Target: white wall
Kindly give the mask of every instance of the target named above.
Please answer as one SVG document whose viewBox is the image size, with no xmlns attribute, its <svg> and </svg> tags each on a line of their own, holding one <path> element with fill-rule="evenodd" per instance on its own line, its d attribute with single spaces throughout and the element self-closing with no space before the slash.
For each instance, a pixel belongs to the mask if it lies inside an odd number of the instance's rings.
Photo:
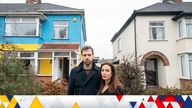
<svg viewBox="0 0 192 108">
<path fill-rule="evenodd" d="M 177 23 L 174 21 L 172 19 L 173 16 L 152 16 L 148 17 L 144 16 L 141 16 L 137 18 L 137 38 L 138 54 L 142 54 L 141 55 L 148 53 L 146 52 L 154 51 L 158 51 L 162 53 L 168 58 L 170 65 L 171 66 L 165 66 L 165 69 L 163 69 L 160 65 L 159 69 L 159 73 L 161 74 L 165 74 L 166 75 L 166 81 L 164 81 L 165 79 L 162 78 L 161 84 L 162 82 L 162 85 L 167 85 L 170 87 L 180 87 L 179 80 L 180 74 L 177 63 L 178 64 L 179 63 L 177 57 L 178 59 L 176 43 L 177 33 Z M 149 29 L 149 22 L 152 21 L 164 21 L 165 31 L 165 40 L 163 41 L 152 41 L 150 40 Z M 167 82 L 167 84 L 164 83 Z"/>
<path fill-rule="evenodd" d="M 159 82 L 160 86 L 161 86 L 178 87 L 179 89 L 180 85 L 179 78 L 181 77 L 181 73 L 179 70 L 179 62 L 178 57 L 177 40 L 178 39 L 177 32 L 177 23 L 171 19 L 174 16 L 137 16 L 136 19 L 137 35 L 137 47 L 138 55 L 143 55 L 151 51 L 158 51 L 162 53 L 168 58 L 170 66 L 164 66 L 161 60 L 158 62 L 159 66 L 158 71 L 159 69 Z M 113 43 L 113 47 L 114 57 L 120 58 L 124 55 L 130 54 L 134 54 L 134 29 L 133 20 L 129 25 Z M 149 29 L 149 21 L 164 21 L 165 27 L 165 40 L 161 41 L 152 41 L 150 40 Z M 122 45 L 122 50 L 121 52 L 117 52 L 117 41 L 120 37 Z"/>
<path fill-rule="evenodd" d="M 122 56 L 127 56 L 128 54 L 130 55 L 134 54 L 134 48 L 135 50 L 134 45 L 134 27 L 133 22 L 129 24 L 128 28 L 127 28 L 120 34 L 122 35 L 118 37 L 113 43 L 113 57 L 118 57 L 116 58 L 120 60 L 124 57 Z M 118 39 L 121 39 L 121 50 L 119 53 L 118 50 Z"/>
</svg>

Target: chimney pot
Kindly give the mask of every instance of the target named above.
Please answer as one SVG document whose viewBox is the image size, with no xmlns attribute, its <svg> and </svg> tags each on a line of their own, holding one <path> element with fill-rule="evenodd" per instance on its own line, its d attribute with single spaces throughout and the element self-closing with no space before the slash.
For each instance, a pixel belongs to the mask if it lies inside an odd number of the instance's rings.
<svg viewBox="0 0 192 108">
<path fill-rule="evenodd" d="M 182 3 L 182 0 L 164 0 L 161 2 L 165 3 L 169 3 L 167 2 L 172 3 Z"/>
<path fill-rule="evenodd" d="M 29 5 L 38 4 L 36 3 L 41 3 L 41 0 L 26 0 L 26 3 Z"/>
</svg>

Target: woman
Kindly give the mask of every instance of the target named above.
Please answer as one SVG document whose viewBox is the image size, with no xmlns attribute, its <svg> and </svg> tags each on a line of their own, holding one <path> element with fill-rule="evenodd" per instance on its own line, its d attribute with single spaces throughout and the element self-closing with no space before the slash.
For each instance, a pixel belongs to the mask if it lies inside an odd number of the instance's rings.
<svg viewBox="0 0 192 108">
<path fill-rule="evenodd" d="M 116 77 L 115 72 L 115 68 L 112 64 L 108 63 L 105 63 L 101 65 L 101 70 L 100 68 L 102 78 L 102 82 L 99 90 L 97 94 L 100 95 L 123 95 L 125 92 L 123 86 L 120 82 Z"/>
</svg>

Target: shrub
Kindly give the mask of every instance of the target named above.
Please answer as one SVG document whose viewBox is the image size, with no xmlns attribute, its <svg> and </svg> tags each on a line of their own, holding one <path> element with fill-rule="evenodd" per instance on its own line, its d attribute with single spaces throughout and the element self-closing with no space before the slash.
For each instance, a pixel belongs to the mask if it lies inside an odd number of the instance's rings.
<svg viewBox="0 0 192 108">
<path fill-rule="evenodd" d="M 145 95 L 191 95 L 192 94 L 192 90 L 188 90 L 178 89 L 174 87 L 166 88 L 157 87 L 155 88 L 146 88 L 143 92 L 142 94 Z"/>
<path fill-rule="evenodd" d="M 119 65 L 117 67 L 117 73 L 120 75 L 118 75 L 120 80 L 123 84 L 125 88 L 126 92 L 126 94 L 131 95 L 138 95 L 142 93 L 143 92 L 144 84 L 143 86 L 144 82 L 144 72 L 142 67 L 143 66 L 138 63 L 137 64 L 135 59 L 133 59 L 133 56 L 124 57 L 122 60 L 123 62 Z M 137 59 L 138 61 L 138 58 Z"/>
<path fill-rule="evenodd" d="M 35 81 L 36 77 L 34 74 L 34 70 L 29 66 L 30 67 L 25 67 L 25 65 L 21 60 L 16 58 L 16 56 L 14 56 L 14 51 L 10 51 L 6 52 L 0 52 L 1 53 L 0 62 L 0 94 L 13 95 L 20 95 L 25 94 L 23 95 L 40 94 L 41 92 L 42 86 L 39 82 Z"/>
<path fill-rule="evenodd" d="M 63 81 L 61 82 L 57 82 L 61 79 L 58 79 L 52 82 L 43 82 L 42 80 L 43 86 L 44 84 L 43 90 L 41 94 L 46 95 L 66 95 L 67 93 L 67 82 Z"/>
</svg>

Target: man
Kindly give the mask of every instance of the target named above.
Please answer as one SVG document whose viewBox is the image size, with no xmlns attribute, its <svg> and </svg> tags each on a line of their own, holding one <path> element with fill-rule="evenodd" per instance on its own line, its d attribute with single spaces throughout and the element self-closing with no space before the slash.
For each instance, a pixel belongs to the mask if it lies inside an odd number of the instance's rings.
<svg viewBox="0 0 192 108">
<path fill-rule="evenodd" d="M 68 89 L 67 94 L 70 95 L 96 95 L 98 90 L 100 86 L 101 81 L 101 77 L 99 68 L 93 63 L 94 53 L 93 48 L 90 46 L 86 45 L 81 49 L 82 61 L 78 66 L 78 67 L 73 68 L 71 71 L 68 84 Z"/>
</svg>

